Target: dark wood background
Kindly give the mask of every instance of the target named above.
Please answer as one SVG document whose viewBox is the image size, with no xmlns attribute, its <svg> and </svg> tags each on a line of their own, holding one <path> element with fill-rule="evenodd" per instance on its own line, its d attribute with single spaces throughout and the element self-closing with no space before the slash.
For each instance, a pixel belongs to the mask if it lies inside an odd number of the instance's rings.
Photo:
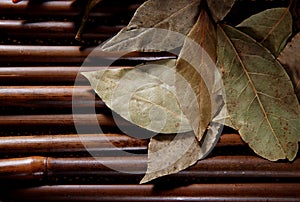
<svg viewBox="0 0 300 202">
<path fill-rule="evenodd" d="M 131 174 L 118 172 L 104 165 L 113 165 L 117 168 L 134 168 L 144 171 L 147 161 L 147 141 L 132 137 L 121 132 L 113 121 L 111 112 L 99 98 L 95 96 L 88 82 L 82 77 L 77 77 L 78 85 L 74 86 L 74 82 L 84 60 L 94 47 L 115 34 L 127 24 L 136 9 L 144 0 L 105 0 L 93 10 L 81 41 L 76 41 L 74 38 L 82 16 L 82 12 L 86 1 L 62 0 L 25 0 L 17 4 L 12 4 L 10 0 L 0 0 L 0 158 L 0 201 L 168 201 L 267 201 L 300 201 L 300 163 L 299 154 L 294 162 L 280 161 L 275 163 L 263 159 L 254 154 L 235 131 L 225 128 L 221 139 L 211 154 L 204 160 L 182 172 L 161 178 L 145 185 L 138 185 L 144 174 Z M 95 106 L 98 120 L 103 130 L 102 135 L 91 129 L 83 136 L 91 146 L 91 151 L 100 153 L 102 163 L 94 159 L 86 150 L 75 128 L 72 111 L 72 94 L 75 89 L 81 102 L 73 103 L 74 109 L 83 110 Z M 288 1 L 260 1 L 259 6 L 255 0 L 240 0 L 232 12 L 226 19 L 227 23 L 235 24 L 251 14 L 269 7 L 287 5 Z M 175 57 L 167 53 L 151 54 L 132 53 L 122 57 L 112 64 L 115 67 L 133 66 L 147 60 Z M 92 128 L 93 114 L 83 113 L 77 116 L 80 120 L 78 124 L 87 128 Z M 89 70 L 97 69 L 118 56 L 99 55 L 104 64 L 90 65 Z M 132 154 L 127 156 L 116 156 L 113 145 Z M 107 144 L 105 137 L 112 143 Z M 136 158 L 133 154 L 139 154 Z"/>
</svg>

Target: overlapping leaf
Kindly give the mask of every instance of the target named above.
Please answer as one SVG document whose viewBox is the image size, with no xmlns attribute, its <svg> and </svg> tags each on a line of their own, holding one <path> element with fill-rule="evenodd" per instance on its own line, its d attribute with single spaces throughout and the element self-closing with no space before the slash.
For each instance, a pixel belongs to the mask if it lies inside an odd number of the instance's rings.
<svg viewBox="0 0 300 202">
<path fill-rule="evenodd" d="M 300 99 L 300 34 L 299 32 L 285 48 L 281 53 L 278 58 L 278 59 L 285 68 L 291 79 L 294 85 L 295 91 L 299 101 Z"/>
<path fill-rule="evenodd" d="M 168 133 L 157 135 L 151 138 L 148 150 L 148 164 L 147 173 L 140 183 L 145 183 L 158 177 L 178 172 L 192 165 L 209 154 L 219 139 L 221 124 L 226 124 L 238 130 L 243 138 L 258 155 L 273 161 L 287 158 L 293 161 L 298 150 L 298 142 L 300 138 L 300 110 L 291 81 L 281 65 L 275 58 L 283 47 L 291 34 L 292 20 L 288 8 L 276 8 L 267 10 L 252 16 L 237 26 L 242 32 L 232 27 L 224 25 L 218 25 L 218 33 L 216 33 L 215 24 L 211 20 L 203 2 L 204 7 L 200 6 L 201 0 L 148 0 L 137 10 L 127 27 L 123 28 L 118 34 L 102 46 L 103 51 L 168 51 L 182 46 L 178 60 L 167 60 L 148 63 L 134 68 L 120 69 L 83 73 L 89 80 L 93 88 L 109 107 L 127 120 L 143 128 L 159 133 Z M 299 63 L 298 46 L 300 37 L 296 36 L 278 58 L 287 69 L 293 80 L 296 90 L 299 94 Z M 207 0 L 207 5 L 214 20 L 219 23 L 225 18 L 235 4 L 236 0 L 223 1 Z M 225 104 L 223 98 L 224 87 L 220 77 L 222 71 L 226 95 Z M 94 6 L 92 2 L 97 3 L 101 0 L 90 1 L 90 7 Z M 216 67 L 217 59 L 220 73 Z"/>
<path fill-rule="evenodd" d="M 186 132 L 192 130 L 190 126 L 189 122 L 182 112 L 178 103 L 174 87 L 175 71 L 175 60 L 166 60 L 151 63 L 143 66 L 134 68 L 116 69 L 103 70 L 92 72 L 87 72 L 81 73 L 90 81 L 91 85 L 95 91 L 107 105 L 111 109 L 127 120 L 139 126 L 154 132 L 163 133 L 169 133 Z"/>
<path fill-rule="evenodd" d="M 219 21 L 223 20 L 230 11 L 237 0 L 207 0 L 207 3 L 210 10 L 215 21 L 215 22 L 219 22 Z"/>
<path fill-rule="evenodd" d="M 176 173 L 196 163 L 198 160 L 206 157 L 214 147 L 218 141 L 221 133 L 222 125 L 217 123 L 213 123 L 201 142 L 198 142 L 195 136 L 192 132 L 188 133 L 184 133 L 175 135 L 170 134 L 168 135 L 158 135 L 154 137 L 150 140 L 148 151 L 148 164 L 147 173 L 141 181 L 141 183 L 145 183 L 159 177 L 170 174 Z"/>
<path fill-rule="evenodd" d="M 217 78 L 215 65 L 216 57 L 216 31 L 206 12 L 202 10 L 197 21 L 188 35 L 180 54 L 176 66 L 176 89 L 178 100 L 183 111 L 190 121 L 195 132 L 173 135 L 161 135 L 151 138 L 148 150 L 148 166 L 147 173 L 140 183 L 145 183 L 158 177 L 178 172 L 192 165 L 209 154 L 217 142 L 221 133 L 220 129 L 223 124 L 215 123 L 211 123 L 209 129 L 206 134 L 205 132 L 209 124 L 212 120 L 213 114 L 221 107 L 219 102 L 216 107 L 212 104 L 211 97 L 216 98 L 213 92 L 216 83 L 215 79 Z M 205 81 L 201 78 L 205 75 Z M 197 140 L 201 140 L 199 143 Z"/>
<path fill-rule="evenodd" d="M 219 66 L 222 70 L 226 93 L 226 104 L 233 124 L 239 131 L 242 137 L 256 153 L 263 157 L 273 161 L 288 158 L 290 161 L 294 159 L 298 150 L 298 142 L 300 138 L 299 129 L 300 131 L 300 111 L 298 102 L 294 92 L 292 84 L 284 69 L 271 53 L 247 35 L 229 26 L 218 26 L 218 56 Z"/>
<path fill-rule="evenodd" d="M 288 39 L 292 33 L 292 17 L 289 11 L 289 8 L 273 8 L 264 11 L 260 13 L 254 15 L 244 21 L 237 26 L 239 29 L 251 36 L 267 48 L 276 56 L 277 56 L 284 47 Z"/>
<path fill-rule="evenodd" d="M 101 48 L 105 51 L 167 51 L 182 46 L 184 40 L 184 36 L 186 36 L 196 21 L 199 14 L 199 5 L 201 0 L 149 0 L 142 4 L 137 10 L 127 27 L 123 28 L 117 35 L 105 43 Z"/>
<path fill-rule="evenodd" d="M 176 66 L 177 77 L 176 78 L 176 90 L 178 94 L 179 102 L 184 113 L 189 120 L 198 140 L 200 140 L 204 133 L 215 112 L 217 107 L 213 108 L 212 87 L 214 86 L 215 72 L 217 69 L 215 68 L 216 54 L 216 31 L 207 14 L 206 11 L 202 10 L 196 23 L 188 35 L 179 56 Z"/>
</svg>

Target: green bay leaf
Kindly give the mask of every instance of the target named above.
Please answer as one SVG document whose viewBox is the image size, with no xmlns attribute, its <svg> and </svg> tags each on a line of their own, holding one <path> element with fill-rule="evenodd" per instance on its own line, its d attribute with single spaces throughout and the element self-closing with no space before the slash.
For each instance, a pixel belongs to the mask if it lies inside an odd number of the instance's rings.
<svg viewBox="0 0 300 202">
<path fill-rule="evenodd" d="M 295 91 L 296 95 L 297 93 L 298 100 L 300 100 L 300 33 L 298 33 L 284 49 L 280 54 L 278 58 L 280 62 L 285 68 L 291 79 L 294 85 Z"/>
<path fill-rule="evenodd" d="M 271 8 L 273 9 L 268 9 L 264 11 L 254 15 L 245 20 L 237 26 L 240 30 L 254 38 L 268 49 L 276 56 L 277 56 L 284 47 L 288 39 L 292 33 L 292 17 L 290 13 L 289 8 Z"/>
<path fill-rule="evenodd" d="M 224 25 L 225 26 L 218 26 L 218 65 L 222 71 L 226 94 L 226 104 L 233 126 L 239 130 L 241 136 L 258 155 L 273 161 L 287 158 L 292 161 L 296 156 L 298 149 L 298 142 L 300 138 L 300 111 L 298 102 L 294 92 L 292 84 L 284 69 L 271 53 L 249 36 L 232 27 Z"/>
<path fill-rule="evenodd" d="M 111 109 L 125 119 L 141 127 L 157 133 L 169 133 L 186 132 L 192 130 L 189 122 L 182 112 L 177 99 L 175 89 L 175 60 L 165 60 L 161 61 L 153 62 L 133 68 L 111 69 L 103 70 L 92 72 L 86 72 L 82 73 L 90 82 L 92 87 L 99 96 L 106 104 Z"/>
<path fill-rule="evenodd" d="M 184 40 L 184 36 L 186 36 L 196 21 L 199 14 L 199 5 L 201 0 L 148 0 L 138 8 L 128 25 L 124 28 L 114 37 L 102 45 L 102 49 L 105 51 L 141 51 L 145 52 L 156 51 L 167 51 L 182 46 Z"/>
</svg>

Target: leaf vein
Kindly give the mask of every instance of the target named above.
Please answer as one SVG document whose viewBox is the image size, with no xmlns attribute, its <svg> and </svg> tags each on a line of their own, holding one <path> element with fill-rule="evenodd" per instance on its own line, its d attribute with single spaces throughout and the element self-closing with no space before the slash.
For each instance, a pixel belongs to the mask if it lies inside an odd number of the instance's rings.
<svg viewBox="0 0 300 202">
<path fill-rule="evenodd" d="M 227 40 L 229 44 L 232 48 L 235 53 L 235 56 L 238 60 L 243 70 L 244 71 L 248 81 L 250 82 L 250 86 L 252 87 L 253 92 L 257 98 L 257 100 L 264 116 L 265 118 L 266 116 L 267 124 L 268 124 L 270 129 L 272 132 L 272 133 L 279 144 L 282 151 L 284 152 L 284 150 L 275 132 L 269 119 L 268 120 L 267 112 L 266 112 L 263 104 L 259 96 L 255 85 L 253 81 L 248 72 L 247 68 L 244 63 L 239 53 L 233 43 L 230 39 L 230 37 L 226 34 L 224 30 L 222 29 L 223 32 L 226 37 L 227 35 Z M 252 38 L 253 42 L 254 44 L 255 42 Z"/>
</svg>

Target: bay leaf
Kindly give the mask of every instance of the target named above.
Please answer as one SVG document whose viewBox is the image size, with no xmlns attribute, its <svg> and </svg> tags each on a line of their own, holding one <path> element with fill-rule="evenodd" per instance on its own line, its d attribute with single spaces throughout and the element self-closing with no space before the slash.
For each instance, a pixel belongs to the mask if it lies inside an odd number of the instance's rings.
<svg viewBox="0 0 300 202">
<path fill-rule="evenodd" d="M 271 8 L 273 9 L 268 9 L 252 16 L 245 20 L 237 26 L 240 30 L 254 38 L 268 49 L 277 57 L 278 55 L 284 47 L 287 41 L 292 33 L 292 17 L 290 13 L 289 8 Z"/>
<path fill-rule="evenodd" d="M 226 94 L 226 103 L 229 115 L 233 125 L 238 129 L 241 136 L 257 154 L 272 161 L 287 158 L 292 161 L 296 156 L 298 149 L 298 142 L 300 138 L 300 111 L 298 102 L 294 92 L 292 84 L 284 69 L 271 53 L 253 39 L 247 35 L 230 26 L 225 25 L 223 26 L 218 26 L 218 65 L 222 70 L 224 83 Z"/>
<path fill-rule="evenodd" d="M 170 134 L 160 134 L 156 136 L 151 138 L 148 149 L 148 166 L 146 174 L 140 183 L 145 183 L 157 178 L 163 176 L 179 172 L 194 164 L 199 160 L 205 158 L 212 150 L 218 141 L 220 137 L 222 126 L 221 124 L 213 123 L 209 129 L 201 142 L 198 142 L 193 132 L 177 134 L 178 135 Z"/>
<path fill-rule="evenodd" d="M 280 54 L 278 58 L 278 59 L 283 66 L 284 66 L 292 81 L 294 86 L 295 92 L 297 95 L 299 101 L 300 99 L 300 32 L 293 37 L 293 39 L 287 45 L 284 49 Z"/>
<path fill-rule="evenodd" d="M 82 20 L 79 28 L 76 34 L 75 38 L 76 40 L 80 40 L 85 26 L 88 19 L 90 13 L 93 8 L 98 4 L 104 0 L 89 0 L 86 6 Z"/>
<path fill-rule="evenodd" d="M 155 51 L 167 51 L 182 46 L 185 37 L 194 24 L 199 14 L 199 5 L 201 0 L 148 0 L 138 8 L 128 25 L 124 28 L 114 37 L 102 45 L 103 51 L 142 51 L 146 52 Z"/>
<path fill-rule="evenodd" d="M 177 77 L 176 78 L 176 90 L 181 108 L 183 112 L 190 121 L 191 125 L 199 141 L 202 137 L 214 114 L 219 108 L 219 106 L 215 107 L 214 104 L 215 104 L 212 93 L 214 85 L 215 73 L 217 69 L 215 65 L 216 59 L 216 30 L 205 10 L 202 10 L 197 21 L 187 36 L 179 56 L 176 66 Z"/>
<path fill-rule="evenodd" d="M 207 3 L 213 17 L 213 18 L 215 21 L 216 22 L 222 21 L 227 15 L 230 11 L 237 0 L 207 0 Z"/>
<path fill-rule="evenodd" d="M 169 133 L 186 132 L 192 130 L 189 122 L 182 112 L 178 103 L 175 90 L 175 60 L 164 60 L 162 61 L 153 62 L 133 68 L 110 69 L 91 72 L 85 72 L 81 73 L 90 81 L 92 87 L 108 107 L 125 119 L 141 127 L 157 133 Z"/>
</svg>

